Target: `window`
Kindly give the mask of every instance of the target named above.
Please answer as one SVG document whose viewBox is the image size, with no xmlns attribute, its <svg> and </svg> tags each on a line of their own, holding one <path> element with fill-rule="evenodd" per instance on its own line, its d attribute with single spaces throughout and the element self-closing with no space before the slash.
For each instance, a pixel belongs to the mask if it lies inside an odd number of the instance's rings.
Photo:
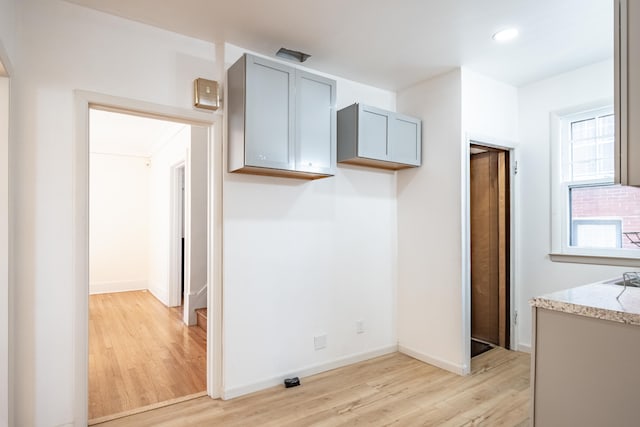
<svg viewBox="0 0 640 427">
<path fill-rule="evenodd" d="M 571 218 L 570 246 L 578 247 L 622 248 L 622 240 L 621 227 L 622 223 L 621 219 L 595 219 Z"/>
<path fill-rule="evenodd" d="M 601 114 L 587 115 L 585 119 L 584 114 L 573 118 L 565 118 L 563 125 L 567 141 L 569 153 L 568 160 L 569 164 L 566 173 L 569 182 L 579 182 L 599 180 L 603 182 L 613 182 L 614 174 L 614 138 L 615 126 L 614 115 L 605 109 Z"/>
<path fill-rule="evenodd" d="M 622 258 L 640 258 L 640 188 L 619 186 L 614 184 L 614 170 L 615 120 L 612 107 L 586 109 L 577 113 L 555 116 L 553 126 L 557 133 L 553 148 L 554 159 L 552 163 L 554 168 L 552 183 L 553 187 L 553 244 L 552 253 L 565 255 Z"/>
</svg>

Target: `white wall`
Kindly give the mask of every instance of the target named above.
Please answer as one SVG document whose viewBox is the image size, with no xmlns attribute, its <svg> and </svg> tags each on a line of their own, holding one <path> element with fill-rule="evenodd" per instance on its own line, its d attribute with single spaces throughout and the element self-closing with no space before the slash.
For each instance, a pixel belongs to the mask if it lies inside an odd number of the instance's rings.
<svg viewBox="0 0 640 427">
<path fill-rule="evenodd" d="M 7 68 L 13 67 L 15 59 L 15 0 L 0 0 L 0 171 L 2 171 L 0 175 L 0 427 L 12 424 L 12 416 L 9 412 L 13 400 L 11 390 L 10 365 L 10 346 L 13 340 L 13 335 L 10 330 L 12 306 L 9 302 L 11 296 L 9 263 L 10 253 L 10 220 L 9 206 L 10 194 L 9 184 L 10 180 L 9 161 L 11 150 L 9 146 L 9 80 L 1 76 L 7 75 Z"/>
<path fill-rule="evenodd" d="M 461 205 L 462 175 L 461 70 L 455 70 L 401 91 L 397 99 L 397 111 L 422 118 L 423 135 L 422 167 L 398 172 L 398 337 L 401 350 L 417 358 L 456 372 L 466 370 L 462 334 L 463 309 Z"/>
<path fill-rule="evenodd" d="M 520 145 L 518 184 L 520 196 L 517 200 L 516 211 L 519 232 L 517 238 L 516 270 L 519 295 L 517 306 L 519 313 L 518 331 L 521 345 L 528 348 L 531 342 L 531 310 L 527 301 L 535 296 L 619 275 L 629 268 L 551 262 L 548 255 L 551 249 L 550 140 L 550 112 L 561 110 L 613 97 L 613 67 L 611 61 L 605 61 L 526 86 L 519 89 L 519 125 Z"/>
<path fill-rule="evenodd" d="M 462 119 L 463 139 L 468 140 L 474 138 L 474 142 L 514 149 L 511 152 L 511 160 L 517 160 L 519 153 L 517 148 L 518 130 L 518 91 L 516 87 L 497 81 L 472 71 L 467 68 L 462 68 Z M 469 216 L 469 192 L 468 186 L 463 193 L 464 197 L 463 208 L 464 221 L 462 225 L 462 231 L 465 238 L 463 243 L 464 263 L 467 269 L 464 273 L 464 285 L 467 289 L 464 304 L 464 309 L 468 316 L 465 320 L 465 336 L 471 336 L 471 310 L 470 241 Z M 463 149 L 464 160 L 462 178 L 464 183 L 468 183 L 470 179 L 469 172 L 469 157 L 466 153 L 467 145 Z M 516 177 L 511 173 L 510 188 L 515 197 L 519 197 L 519 189 Z M 513 215 L 511 221 L 515 239 L 513 251 L 517 251 L 518 245 L 517 225 Z M 513 291 L 510 300 L 515 302 L 519 292 L 519 284 L 514 280 L 512 284 Z M 517 345 L 517 332 L 513 330 L 510 337 L 515 337 L 513 342 Z M 511 265 L 515 268 L 513 261 Z"/>
<path fill-rule="evenodd" d="M 185 280 L 184 323 L 191 325 L 196 323 L 195 309 L 207 306 L 207 217 L 208 187 L 207 182 L 208 172 L 207 168 L 208 150 L 208 128 L 192 127 L 187 154 L 185 170 L 185 204 L 187 216 L 185 218 Z"/>
<path fill-rule="evenodd" d="M 147 158 L 109 154 L 90 153 L 90 197 L 89 240 L 90 294 L 148 289 L 149 237 L 149 162 Z"/>
<path fill-rule="evenodd" d="M 18 82 L 19 110 L 16 193 L 16 280 L 21 284 L 16 293 L 16 334 L 22 338 L 15 345 L 16 374 L 15 401 L 17 425 L 58 425 L 74 421 L 74 324 L 75 314 L 73 282 L 72 241 L 73 186 L 74 92 L 76 88 L 184 108 L 191 108 L 191 84 L 196 76 L 221 80 L 214 74 L 216 53 L 212 45 L 58 1 L 28 0 L 21 3 L 24 31 L 19 39 L 25 71 Z M 339 169 L 337 177 L 313 182 L 225 174 L 224 203 L 225 389 L 238 392 L 246 385 L 261 386 L 281 381 L 282 376 L 394 349 L 396 344 L 395 301 L 396 184 L 393 172 L 351 167 Z M 340 107 L 359 101 L 393 110 L 395 94 L 341 80 L 338 89 Z M 313 336 L 321 332 L 328 335 L 328 348 L 318 352 L 313 351 Z M 366 333 L 355 335 L 355 321 L 364 320 Z M 151 290 L 157 277 L 150 272 Z"/>
<path fill-rule="evenodd" d="M 15 176 L 15 270 L 14 321 L 15 345 L 13 349 L 15 384 L 13 392 L 15 412 L 14 424 L 22 426 L 55 426 L 74 422 L 75 390 L 74 374 L 76 366 L 74 332 L 77 303 L 84 297 L 74 292 L 73 260 L 74 212 L 73 180 L 75 121 L 74 90 L 80 89 L 186 109 L 191 109 L 193 79 L 199 77 L 219 79 L 214 70 L 215 47 L 211 44 L 82 8 L 62 1 L 26 0 L 19 2 L 20 17 L 17 42 L 20 54 L 18 78 L 14 81 L 17 104 Z"/>
<path fill-rule="evenodd" d="M 393 172 L 364 168 L 339 166 L 335 177 L 311 181 L 224 173 L 224 260 L 224 395 L 228 397 L 279 383 L 288 375 L 307 374 L 351 361 L 394 350 L 397 343 L 395 313 L 396 249 L 396 178 Z M 393 93 L 344 80 L 338 79 L 337 104 L 341 108 L 357 101 L 394 110 L 395 98 Z M 314 351 L 314 335 L 327 334 L 327 348 Z M 356 335 L 356 323 L 359 319 L 364 322 L 366 333 Z"/>
<path fill-rule="evenodd" d="M 501 142 L 516 143 L 518 136 L 518 91 L 516 87 L 497 81 L 466 68 L 462 68 L 462 127 L 465 135 L 475 137 L 484 137 Z"/>
<path fill-rule="evenodd" d="M 9 425 L 8 415 L 9 407 L 9 284 L 9 162 L 9 78 L 0 77 L 0 427 Z"/>
<path fill-rule="evenodd" d="M 186 158 L 187 148 L 190 142 L 190 126 L 185 126 L 181 131 L 168 140 L 166 144 L 151 156 L 150 197 L 149 204 L 150 208 L 148 216 L 149 224 L 149 290 L 165 305 L 170 306 L 171 226 L 171 169 L 177 165 L 185 162 Z"/>
</svg>

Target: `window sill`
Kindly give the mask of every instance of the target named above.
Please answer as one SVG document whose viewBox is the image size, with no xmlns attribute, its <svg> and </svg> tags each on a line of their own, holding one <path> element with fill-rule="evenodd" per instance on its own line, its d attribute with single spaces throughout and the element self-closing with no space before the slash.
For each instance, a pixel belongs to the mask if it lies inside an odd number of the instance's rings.
<svg viewBox="0 0 640 427">
<path fill-rule="evenodd" d="M 549 256 L 552 262 L 572 263 L 614 266 L 631 267 L 640 268 L 640 258 L 634 257 L 628 257 L 597 255 L 551 253 Z"/>
</svg>

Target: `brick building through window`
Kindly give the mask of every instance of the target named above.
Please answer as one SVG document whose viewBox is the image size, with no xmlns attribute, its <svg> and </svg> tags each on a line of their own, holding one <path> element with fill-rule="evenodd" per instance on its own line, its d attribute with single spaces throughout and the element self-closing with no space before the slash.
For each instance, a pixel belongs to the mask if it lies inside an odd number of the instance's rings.
<svg viewBox="0 0 640 427">
<path fill-rule="evenodd" d="M 610 220 L 619 221 L 621 226 L 619 231 L 621 234 L 617 236 L 621 246 L 612 246 L 603 244 L 604 247 L 620 247 L 630 249 L 640 249 L 631 240 L 637 240 L 635 233 L 640 233 L 640 188 L 612 185 L 598 186 L 572 187 L 570 191 L 571 222 L 578 220 L 595 220 L 593 224 L 598 224 L 597 220 Z M 607 226 L 613 223 L 604 221 L 600 223 L 602 228 L 608 231 L 613 229 Z M 571 227 L 572 239 L 576 243 L 575 227 Z M 599 241 L 606 243 L 609 241 L 606 237 Z M 597 226 L 590 231 L 597 234 Z"/>
</svg>

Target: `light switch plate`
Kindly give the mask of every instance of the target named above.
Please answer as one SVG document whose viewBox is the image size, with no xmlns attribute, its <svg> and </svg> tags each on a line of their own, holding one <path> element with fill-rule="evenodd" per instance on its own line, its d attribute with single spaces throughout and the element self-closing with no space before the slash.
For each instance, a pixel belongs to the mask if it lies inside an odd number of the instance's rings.
<svg viewBox="0 0 640 427">
<path fill-rule="evenodd" d="M 194 80 L 194 107 L 205 109 L 216 111 L 220 106 L 219 91 L 219 86 L 217 81 L 200 78 Z"/>
</svg>

